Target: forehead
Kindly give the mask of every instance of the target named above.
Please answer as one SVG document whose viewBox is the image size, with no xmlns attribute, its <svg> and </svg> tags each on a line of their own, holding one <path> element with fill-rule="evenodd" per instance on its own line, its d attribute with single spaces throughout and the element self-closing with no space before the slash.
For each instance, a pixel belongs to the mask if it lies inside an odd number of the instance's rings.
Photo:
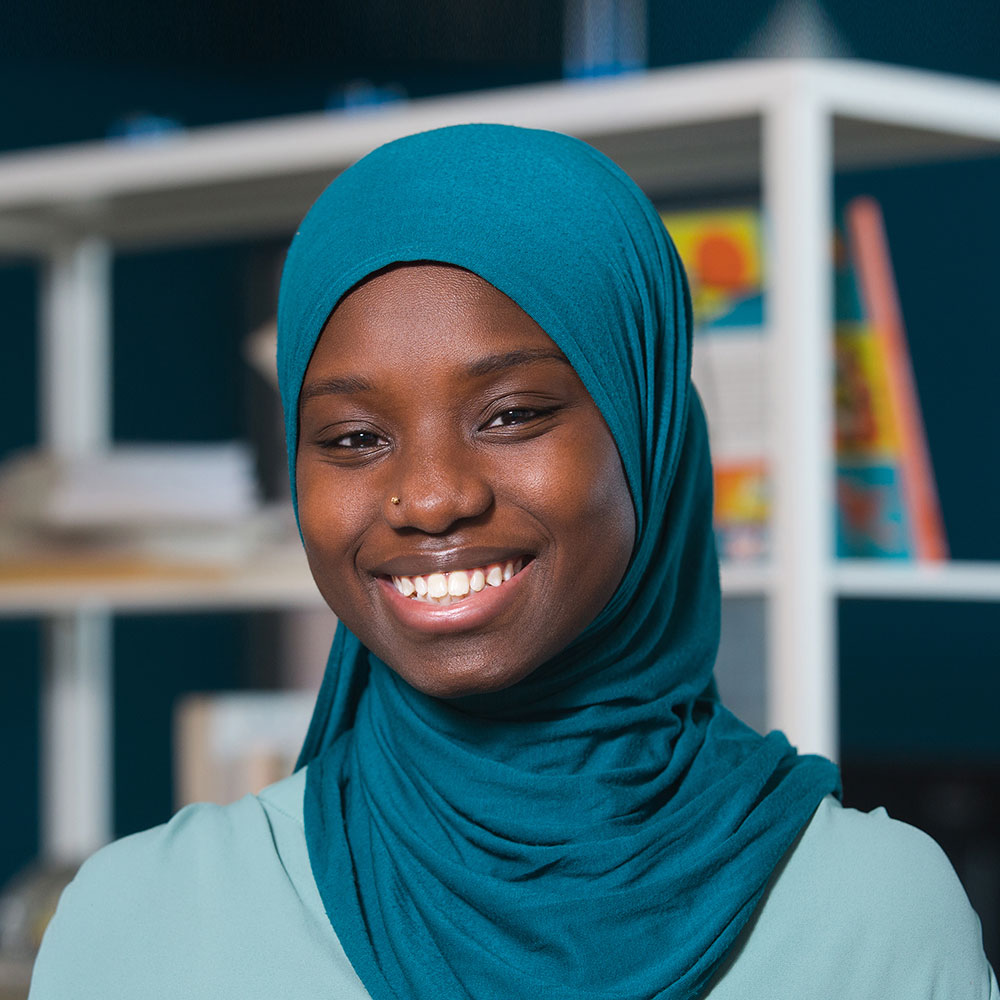
<svg viewBox="0 0 1000 1000">
<path fill-rule="evenodd" d="M 328 360 L 364 358 L 369 364 L 401 352 L 412 365 L 449 356 L 466 358 L 499 350 L 556 348 L 544 330 L 510 298 L 475 273 L 450 265 L 433 263 L 395 265 L 366 279 L 342 298 L 325 325 L 315 354 Z"/>
</svg>

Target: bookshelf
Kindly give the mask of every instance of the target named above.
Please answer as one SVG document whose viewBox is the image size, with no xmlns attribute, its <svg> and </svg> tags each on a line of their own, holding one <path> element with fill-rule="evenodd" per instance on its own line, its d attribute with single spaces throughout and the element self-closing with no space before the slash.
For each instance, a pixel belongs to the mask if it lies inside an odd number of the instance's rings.
<svg viewBox="0 0 1000 1000">
<path fill-rule="evenodd" d="M 37 261 L 43 273 L 40 327 L 43 444 L 58 454 L 97 452 L 109 441 L 110 259 L 116 249 L 192 244 L 202 240 L 286 236 L 332 175 L 378 144 L 411 132 L 466 121 L 499 121 L 574 133 L 606 151 L 657 199 L 744 188 L 759 191 L 769 222 L 770 419 L 773 502 L 772 557 L 766 565 L 725 565 L 721 576 L 727 595 L 764 597 L 767 605 L 767 720 L 803 749 L 837 756 L 835 603 L 840 596 L 987 601 L 1000 600 L 1000 564 L 889 564 L 832 560 L 831 276 L 828 257 L 834 171 L 1000 153 L 1000 86 L 853 61 L 762 60 L 703 65 L 600 80 L 576 81 L 423 100 L 353 113 L 317 114 L 173 134 L 145 144 L 99 143 L 0 156 L 0 255 Z M 201 608 L 306 607 L 320 603 L 300 554 L 275 548 L 235 570 L 186 578 L 152 569 L 125 577 L 77 574 L 72 579 L 30 578 L 0 582 L 0 615 L 43 615 L 50 623 L 43 719 L 43 848 L 54 860 L 85 855 L 109 836 L 110 612 Z"/>
</svg>

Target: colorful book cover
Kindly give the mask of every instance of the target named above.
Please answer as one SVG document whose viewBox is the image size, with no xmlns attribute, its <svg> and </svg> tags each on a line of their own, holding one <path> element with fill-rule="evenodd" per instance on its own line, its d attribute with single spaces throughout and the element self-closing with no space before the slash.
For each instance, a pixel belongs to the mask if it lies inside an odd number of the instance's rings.
<svg viewBox="0 0 1000 1000">
<path fill-rule="evenodd" d="M 873 198 L 857 198 L 845 206 L 843 239 L 838 239 L 835 249 L 837 323 L 835 339 L 835 402 L 837 443 L 837 554 L 842 557 L 947 559 L 947 546 L 881 212 Z"/>
<path fill-rule="evenodd" d="M 691 290 L 694 318 L 697 332 L 720 326 L 761 326 L 763 321 L 762 305 L 764 276 L 760 212 L 754 208 L 741 207 L 693 212 L 665 213 L 661 216 L 683 261 Z"/>
<path fill-rule="evenodd" d="M 764 275 L 760 213 L 755 209 L 745 207 L 685 213 L 665 213 L 662 217 L 684 263 L 691 289 L 695 330 L 693 377 L 705 407 L 713 454 L 716 538 L 721 557 L 746 561 L 765 557 L 768 549 L 769 504 L 766 453 L 766 426 L 767 342 L 763 325 L 763 285 Z"/>
</svg>

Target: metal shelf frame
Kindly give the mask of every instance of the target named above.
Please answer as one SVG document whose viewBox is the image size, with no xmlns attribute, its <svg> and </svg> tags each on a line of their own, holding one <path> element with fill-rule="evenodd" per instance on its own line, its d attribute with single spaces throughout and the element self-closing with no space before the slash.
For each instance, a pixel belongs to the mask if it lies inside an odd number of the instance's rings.
<svg viewBox="0 0 1000 1000">
<path fill-rule="evenodd" d="M 1000 153 L 1000 86 L 934 74 L 853 61 L 764 60 L 701 65 L 610 79 L 568 82 L 416 101 L 358 113 L 318 114 L 181 133 L 143 144 L 99 143 L 0 156 L 0 255 L 36 259 L 42 267 L 42 443 L 57 452 L 95 452 L 109 444 L 110 260 L 114 250 L 224 238 L 288 235 L 328 179 L 375 146 L 404 134 L 468 120 L 506 122 L 576 134 L 609 153 L 655 197 L 747 187 L 759 190 L 770 226 L 767 307 L 774 345 L 770 378 L 774 517 L 772 562 L 766 567 L 723 566 L 723 585 L 729 594 L 765 594 L 768 599 L 767 721 L 802 749 L 837 756 L 835 615 L 837 595 L 1000 600 L 1000 567 L 834 564 L 831 551 L 833 506 L 831 278 L 827 252 L 832 230 L 832 183 L 835 170 Z M 139 608 L 307 606 L 319 600 L 303 570 L 277 574 L 250 569 L 240 578 L 189 586 L 172 581 L 0 587 L 0 614 L 43 614 L 52 618 L 44 713 L 44 851 L 56 861 L 84 856 L 110 837 L 109 733 L 111 725 L 109 611 Z"/>
</svg>

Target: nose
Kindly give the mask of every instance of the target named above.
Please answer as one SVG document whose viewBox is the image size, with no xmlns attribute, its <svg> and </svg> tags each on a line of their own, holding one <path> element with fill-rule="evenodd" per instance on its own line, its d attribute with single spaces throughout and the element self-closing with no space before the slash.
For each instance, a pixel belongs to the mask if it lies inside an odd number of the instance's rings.
<svg viewBox="0 0 1000 1000">
<path fill-rule="evenodd" d="M 494 490 L 474 450 L 456 441 L 438 439 L 432 442 L 415 443 L 404 449 L 395 462 L 391 484 L 391 495 L 385 502 L 387 520 L 396 529 L 412 528 L 428 534 L 444 534 L 459 522 L 480 516 L 488 511 L 494 502 Z"/>
</svg>

